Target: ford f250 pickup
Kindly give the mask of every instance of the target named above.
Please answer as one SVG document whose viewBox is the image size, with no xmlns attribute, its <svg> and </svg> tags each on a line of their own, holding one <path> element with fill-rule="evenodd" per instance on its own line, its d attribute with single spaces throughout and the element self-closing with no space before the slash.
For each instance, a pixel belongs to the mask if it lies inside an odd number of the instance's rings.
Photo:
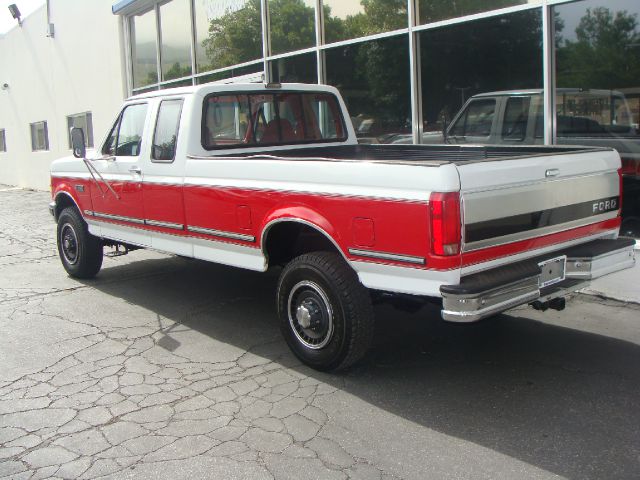
<svg viewBox="0 0 640 480">
<path fill-rule="evenodd" d="M 364 356 L 373 335 L 372 297 L 430 299 L 441 303 L 444 320 L 470 323 L 523 304 L 562 309 L 566 293 L 582 287 L 591 279 L 634 265 L 634 241 L 617 237 L 620 220 L 620 157 L 614 149 L 569 147 L 358 145 L 344 102 L 335 88 L 316 85 L 215 84 L 145 93 L 128 99 L 96 153 L 86 154 L 82 130 L 71 129 L 74 156 L 54 161 L 51 168 L 52 212 L 57 223 L 57 244 L 63 266 L 72 277 L 90 278 L 100 271 L 105 246 L 126 250 L 146 248 L 258 271 L 282 266 L 276 296 L 282 333 L 293 352 L 305 363 L 319 370 L 346 368 Z"/>
</svg>

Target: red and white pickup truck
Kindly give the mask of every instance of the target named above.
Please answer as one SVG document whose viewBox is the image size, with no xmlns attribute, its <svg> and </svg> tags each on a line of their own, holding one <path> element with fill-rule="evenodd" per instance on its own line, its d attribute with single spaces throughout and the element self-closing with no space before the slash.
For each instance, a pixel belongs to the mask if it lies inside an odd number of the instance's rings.
<svg viewBox="0 0 640 480">
<path fill-rule="evenodd" d="M 102 267 L 103 247 L 148 248 L 258 271 L 283 266 L 276 296 L 282 331 L 293 352 L 309 366 L 327 370 L 347 367 L 363 356 L 371 341 L 373 329 L 372 297 L 441 301 L 444 320 L 469 323 L 523 304 L 563 309 L 565 293 L 584 286 L 589 280 L 634 265 L 633 240 L 616 237 L 620 223 L 620 158 L 614 149 L 569 147 L 358 145 L 345 105 L 336 88 L 316 85 L 210 85 L 148 92 L 128 99 L 98 150 L 87 158 L 82 131 L 71 129 L 75 156 L 54 161 L 51 168 L 52 212 L 56 220 L 59 255 L 68 274 L 81 278 L 94 277 Z"/>
</svg>

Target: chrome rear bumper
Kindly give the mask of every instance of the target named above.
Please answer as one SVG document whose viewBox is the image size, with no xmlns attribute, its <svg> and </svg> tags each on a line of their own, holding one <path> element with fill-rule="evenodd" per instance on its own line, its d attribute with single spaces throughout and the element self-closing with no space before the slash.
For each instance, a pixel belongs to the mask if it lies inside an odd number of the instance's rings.
<svg viewBox="0 0 640 480">
<path fill-rule="evenodd" d="M 442 316 L 444 320 L 455 322 L 473 322 L 499 313 L 514 307 L 538 301 L 544 302 L 561 297 L 573 291 L 586 287 L 590 280 L 631 267 L 635 264 L 634 248 L 636 240 L 625 238 L 620 238 L 615 240 L 606 239 L 593 241 L 586 244 L 555 252 L 551 254 L 465 277 L 459 285 L 444 285 L 440 288 L 443 299 Z M 540 287 L 542 274 L 540 264 L 546 260 L 566 254 L 566 266 L 564 280 L 546 287 Z"/>
</svg>

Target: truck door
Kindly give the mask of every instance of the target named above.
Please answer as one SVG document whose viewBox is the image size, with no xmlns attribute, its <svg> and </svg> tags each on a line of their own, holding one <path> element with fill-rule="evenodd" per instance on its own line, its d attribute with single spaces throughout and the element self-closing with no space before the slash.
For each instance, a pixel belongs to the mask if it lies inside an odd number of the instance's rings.
<svg viewBox="0 0 640 480">
<path fill-rule="evenodd" d="M 92 184 L 91 193 L 94 217 L 98 220 L 128 226 L 136 226 L 144 223 L 144 212 L 142 190 L 142 171 L 140 167 L 141 153 L 145 147 L 144 136 L 145 125 L 147 121 L 148 107 L 147 103 L 126 105 L 114 125 L 102 149 L 103 156 L 93 161 L 94 166 L 104 179 L 110 185 L 113 192 L 99 178 Z M 145 245 L 149 244 L 143 235 L 135 242 Z"/>
<path fill-rule="evenodd" d="M 178 144 L 180 122 L 184 98 L 169 98 L 161 101 L 158 107 L 153 129 L 150 152 L 142 166 L 144 170 L 143 191 L 143 197 L 145 216 L 147 227 L 151 232 L 152 247 L 157 249 L 170 251 L 187 256 L 191 256 L 191 246 L 178 236 L 185 231 L 185 219 L 183 195 L 183 183 L 184 155 L 176 156 Z"/>
<path fill-rule="evenodd" d="M 497 117 L 497 103 L 495 98 L 479 98 L 469 102 L 464 110 L 454 121 L 453 125 L 449 128 L 447 136 L 449 143 L 460 144 L 470 143 L 471 144 L 484 144 L 493 143 L 492 140 L 493 125 Z"/>
</svg>

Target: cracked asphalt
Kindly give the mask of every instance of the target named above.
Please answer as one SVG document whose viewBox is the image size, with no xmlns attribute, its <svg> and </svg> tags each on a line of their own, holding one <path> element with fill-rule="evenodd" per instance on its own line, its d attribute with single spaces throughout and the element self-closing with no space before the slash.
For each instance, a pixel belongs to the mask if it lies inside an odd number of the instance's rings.
<svg viewBox="0 0 640 480">
<path fill-rule="evenodd" d="M 55 227 L 47 211 L 48 193 L 0 188 L 0 477 L 13 479 L 82 478 L 344 479 L 509 478 L 627 479 L 640 477 L 640 307 L 582 295 L 572 298 L 564 312 L 539 313 L 524 307 L 476 325 L 451 325 L 438 320 L 438 310 L 426 306 L 416 313 L 402 313 L 386 305 L 376 307 L 377 328 L 374 348 L 360 365 L 343 374 L 322 374 L 301 366 L 288 350 L 277 328 L 274 293 L 278 272 L 260 274 L 144 251 L 107 259 L 97 279 L 81 283 L 66 276 L 55 250 Z"/>
</svg>

